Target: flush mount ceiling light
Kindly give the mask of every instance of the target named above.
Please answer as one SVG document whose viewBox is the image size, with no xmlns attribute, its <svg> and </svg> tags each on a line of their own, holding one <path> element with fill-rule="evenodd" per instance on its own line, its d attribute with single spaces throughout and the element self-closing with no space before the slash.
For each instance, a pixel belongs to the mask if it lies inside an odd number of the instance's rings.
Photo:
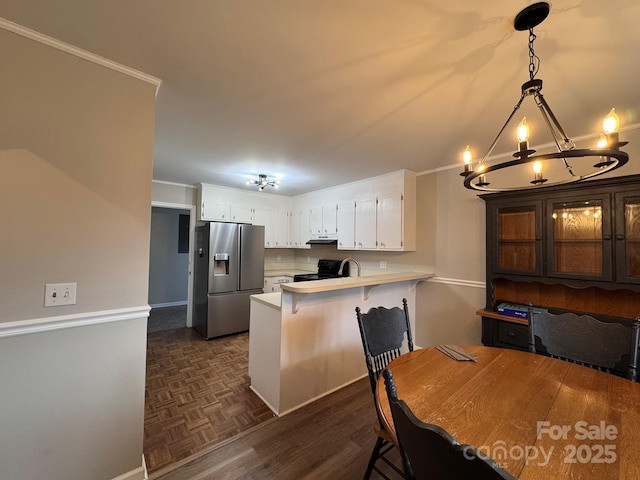
<svg viewBox="0 0 640 480">
<path fill-rule="evenodd" d="M 540 60 L 535 54 L 533 45 L 536 38 L 532 29 L 546 19 L 550 10 L 549 2 L 540 2 L 528 6 L 515 16 L 514 29 L 520 31 L 529 31 L 529 80 L 522 85 L 520 98 L 483 158 L 474 166 L 471 151 L 468 145 L 463 155 L 464 171 L 460 174 L 464 177 L 464 186 L 469 189 L 492 192 L 521 190 L 538 187 L 579 182 L 615 170 L 628 162 L 628 154 L 619 149 L 629 142 L 620 142 L 618 138 L 619 120 L 613 108 L 603 122 L 603 132 L 595 149 L 577 149 L 574 143 L 566 134 L 541 93 L 543 80 L 535 78 L 540 65 Z M 537 107 L 551 133 L 558 152 L 534 155 L 536 151 L 529 149 L 529 129 L 525 117 L 517 128 L 518 151 L 513 154 L 516 159 L 490 165 L 487 162 L 503 133 L 520 107 L 524 99 L 533 96 Z M 503 185 L 505 176 L 498 186 L 491 186 L 491 172 L 532 163 L 533 169 L 531 182 L 518 185 Z M 597 160 L 584 174 L 576 173 L 571 161 L 590 157 Z M 549 171 L 555 172 L 552 181 L 544 177 L 543 170 L 548 167 Z M 550 163 L 560 163 L 560 168 Z"/>
<path fill-rule="evenodd" d="M 259 174 L 257 179 L 251 179 L 247 180 L 247 185 L 254 185 L 258 186 L 258 191 L 263 191 L 267 187 L 279 188 L 280 182 L 281 182 L 279 178 L 275 178 L 269 179 L 267 175 L 263 174 Z"/>
</svg>

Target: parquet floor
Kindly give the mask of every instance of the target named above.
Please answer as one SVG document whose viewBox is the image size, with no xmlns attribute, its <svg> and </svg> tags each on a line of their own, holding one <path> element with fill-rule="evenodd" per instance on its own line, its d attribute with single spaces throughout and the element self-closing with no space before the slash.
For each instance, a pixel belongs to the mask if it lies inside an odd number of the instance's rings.
<svg viewBox="0 0 640 480">
<path fill-rule="evenodd" d="M 263 423 L 259 427 L 242 434 L 202 455 L 167 471 L 160 471 L 149 477 L 158 480 L 362 480 L 376 437 L 373 427 L 376 416 L 368 378 L 364 378 L 286 415 Z M 380 460 L 377 464 L 390 479 L 402 479 Z M 388 456 L 399 467 L 401 463 L 397 449 L 392 449 Z M 370 480 L 378 480 L 382 477 L 373 472 Z"/>
<path fill-rule="evenodd" d="M 182 328 L 177 330 L 148 333 L 144 434 L 143 449 L 148 471 L 152 472 L 177 462 L 213 446 L 274 417 L 273 413 L 249 388 L 248 365 L 248 333 L 206 341 L 191 328 Z"/>
</svg>

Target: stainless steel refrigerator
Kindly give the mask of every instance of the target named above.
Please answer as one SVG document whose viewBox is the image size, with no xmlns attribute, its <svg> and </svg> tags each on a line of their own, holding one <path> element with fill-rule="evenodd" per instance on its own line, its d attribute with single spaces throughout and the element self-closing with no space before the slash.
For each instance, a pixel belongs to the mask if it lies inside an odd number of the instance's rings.
<svg viewBox="0 0 640 480">
<path fill-rule="evenodd" d="M 244 224 L 209 222 L 196 226 L 194 270 L 194 314 L 193 325 L 196 330 L 207 339 L 249 330 L 250 295 L 262 293 L 264 278 L 264 227 Z"/>
</svg>

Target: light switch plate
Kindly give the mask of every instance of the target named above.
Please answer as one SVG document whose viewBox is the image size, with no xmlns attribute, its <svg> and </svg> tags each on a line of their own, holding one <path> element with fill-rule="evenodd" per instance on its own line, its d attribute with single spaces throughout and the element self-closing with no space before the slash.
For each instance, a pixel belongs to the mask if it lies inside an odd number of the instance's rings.
<svg viewBox="0 0 640 480">
<path fill-rule="evenodd" d="M 380 261 L 380 269 L 386 269 L 387 267 L 387 262 L 385 261 Z"/>
<path fill-rule="evenodd" d="M 47 307 L 53 306 L 72 305 L 76 304 L 76 299 L 77 283 L 60 283 L 56 284 L 45 284 L 45 293 L 44 306 Z"/>
</svg>

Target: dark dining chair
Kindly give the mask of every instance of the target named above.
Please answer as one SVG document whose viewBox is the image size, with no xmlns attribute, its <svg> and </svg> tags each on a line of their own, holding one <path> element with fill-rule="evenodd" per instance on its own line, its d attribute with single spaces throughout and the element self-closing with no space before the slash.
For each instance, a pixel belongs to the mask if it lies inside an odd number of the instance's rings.
<svg viewBox="0 0 640 480">
<path fill-rule="evenodd" d="M 459 444 L 453 436 L 440 426 L 423 422 L 417 418 L 405 402 L 398 397 L 392 371 L 387 368 L 383 372 L 386 389 L 400 450 L 403 458 L 405 472 L 408 478 L 419 480 L 514 480 L 516 479 L 490 458 L 471 445 Z"/>
<path fill-rule="evenodd" d="M 406 478 L 401 468 L 396 465 L 385 456 L 395 447 L 391 436 L 383 426 L 376 401 L 376 387 L 379 376 L 388 363 L 399 356 L 405 351 L 413 351 L 414 347 L 411 333 L 407 302 L 406 298 L 402 299 L 403 308 L 395 307 L 389 309 L 381 306 L 369 309 L 368 313 L 362 313 L 359 307 L 355 307 L 371 389 L 376 409 L 377 419 L 374 429 L 377 439 L 370 458 L 364 478 L 369 479 L 373 470 L 384 478 L 390 478 L 375 465 L 380 460 L 384 462 L 401 476 Z"/>
<path fill-rule="evenodd" d="M 620 373 L 635 381 L 637 377 L 640 333 L 640 318 L 633 319 L 631 327 L 615 322 L 603 322 L 589 315 L 578 315 L 574 313 L 553 314 L 546 312 L 536 312 L 529 308 L 529 350 L 533 353 L 542 353 L 557 358 L 611 373 Z"/>
</svg>

